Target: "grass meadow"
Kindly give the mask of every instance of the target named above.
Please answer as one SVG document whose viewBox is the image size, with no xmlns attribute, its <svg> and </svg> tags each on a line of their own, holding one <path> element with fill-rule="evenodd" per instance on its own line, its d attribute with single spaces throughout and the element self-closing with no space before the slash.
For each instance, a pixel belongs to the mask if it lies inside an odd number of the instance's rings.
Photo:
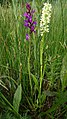
<svg viewBox="0 0 67 119">
<path fill-rule="evenodd" d="M 7 3 L 7 2 L 0 4 L 0 119 L 67 119 L 67 0 L 49 0 L 49 4 L 50 2 L 52 6 L 52 11 L 51 18 L 49 26 L 49 32 L 44 34 L 41 38 L 40 31 L 40 18 L 43 5 L 46 1 L 46 0 L 27 0 L 21 1 L 23 0 L 16 1 L 18 0 L 13 0 Z M 30 41 L 26 40 L 25 36 L 27 32 L 29 32 L 27 28 L 25 28 L 24 23 L 24 17 L 23 15 L 26 10 L 26 2 L 30 3 L 31 7 L 36 10 L 35 11 L 34 16 L 37 22 L 36 29 L 36 34 L 32 33 L 30 37 Z"/>
</svg>

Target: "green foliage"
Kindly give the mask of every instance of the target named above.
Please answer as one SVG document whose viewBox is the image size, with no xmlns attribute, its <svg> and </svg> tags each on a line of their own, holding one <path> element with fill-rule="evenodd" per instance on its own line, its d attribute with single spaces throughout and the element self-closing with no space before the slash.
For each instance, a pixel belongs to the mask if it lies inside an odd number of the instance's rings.
<svg viewBox="0 0 67 119">
<path fill-rule="evenodd" d="M 19 119 L 16 117 L 12 114 L 8 112 L 5 112 L 3 115 L 1 112 L 0 117 L 0 119 Z M 32 118 L 26 115 L 28 114 L 23 115 L 25 116 L 18 118 L 21 119 L 30 119 Z"/>
<path fill-rule="evenodd" d="M 67 86 L 67 55 L 66 53 L 63 59 L 62 66 L 62 67 L 60 75 L 62 86 L 62 92 Z"/>
<path fill-rule="evenodd" d="M 51 106 L 51 110 L 50 108 L 47 112 L 50 112 L 48 113 L 52 112 L 61 106 L 64 106 L 65 103 L 66 103 L 67 99 L 67 91 L 63 92 L 58 92 L 56 96 L 56 98 L 52 107 Z M 65 109 L 66 112 L 66 108 L 64 107 Z M 64 97 L 64 98 L 63 99 L 63 97 Z M 67 107 L 67 106 L 66 105 L 66 107 Z"/>
<path fill-rule="evenodd" d="M 22 89 L 21 85 L 22 84 L 18 85 L 18 87 L 14 95 L 13 101 L 13 105 L 17 113 L 19 110 L 20 103 L 22 96 Z"/>
<path fill-rule="evenodd" d="M 1 113 L 0 118 L 1 119 L 16 119 L 14 116 L 8 113 L 5 113 L 3 116 Z"/>
<path fill-rule="evenodd" d="M 49 115 L 47 116 L 54 119 L 55 118 L 59 118 L 62 114 L 62 117 L 64 117 L 67 111 L 67 104 L 66 106 L 67 98 L 67 91 L 63 92 L 58 92 L 56 95 L 56 97 L 53 103 L 52 107 L 45 112 L 41 112 L 40 115 L 42 117 L 45 115 Z M 64 97 L 64 98 L 63 99 L 63 97 Z M 59 112 L 59 110 L 60 110 L 60 111 Z M 66 119 L 66 118 L 65 117 L 65 119 Z"/>
</svg>

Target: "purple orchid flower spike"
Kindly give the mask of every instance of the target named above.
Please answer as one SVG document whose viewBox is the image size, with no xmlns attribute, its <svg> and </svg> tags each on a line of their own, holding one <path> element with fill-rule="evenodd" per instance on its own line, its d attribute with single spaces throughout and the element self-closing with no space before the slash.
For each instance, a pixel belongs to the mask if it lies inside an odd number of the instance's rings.
<svg viewBox="0 0 67 119">
<path fill-rule="evenodd" d="M 23 16 L 25 17 L 24 24 L 24 26 L 30 30 L 30 34 L 34 32 L 35 34 L 36 30 L 35 30 L 37 22 L 33 20 L 33 17 L 35 10 L 31 9 L 31 7 L 29 3 L 27 3 L 26 6 L 27 11 L 25 12 Z M 26 40 L 28 40 L 30 38 L 28 34 L 26 34 Z"/>
</svg>

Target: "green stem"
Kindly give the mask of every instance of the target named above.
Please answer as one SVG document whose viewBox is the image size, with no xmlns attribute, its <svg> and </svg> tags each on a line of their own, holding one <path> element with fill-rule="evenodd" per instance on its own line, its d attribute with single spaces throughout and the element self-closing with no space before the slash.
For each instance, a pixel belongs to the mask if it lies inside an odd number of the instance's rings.
<svg viewBox="0 0 67 119">
<path fill-rule="evenodd" d="M 32 85 L 30 72 L 30 45 L 31 45 L 29 40 L 29 51 L 28 62 L 28 66 L 29 78 L 30 82 L 31 94 L 32 96 Z"/>
<path fill-rule="evenodd" d="M 63 2 L 64 1 L 60 0 L 61 8 L 61 12 L 62 24 L 62 39 L 64 42 L 64 15 L 63 12 L 64 14 L 63 7 Z"/>
<path fill-rule="evenodd" d="M 43 61 L 42 63 L 43 57 L 42 58 L 43 50 L 43 44 L 44 38 L 43 36 L 41 41 L 40 48 L 40 92 L 39 93 L 41 94 L 42 82 L 43 77 L 43 73 L 42 68 L 43 70 Z"/>
</svg>

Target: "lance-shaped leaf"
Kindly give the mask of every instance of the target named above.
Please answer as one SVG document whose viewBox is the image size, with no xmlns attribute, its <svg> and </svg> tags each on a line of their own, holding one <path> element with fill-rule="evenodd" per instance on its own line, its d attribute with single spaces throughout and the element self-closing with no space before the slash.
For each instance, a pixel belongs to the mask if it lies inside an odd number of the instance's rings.
<svg viewBox="0 0 67 119">
<path fill-rule="evenodd" d="M 20 84 L 17 89 L 14 95 L 13 104 L 14 107 L 16 112 L 20 111 L 19 110 L 20 103 L 22 96 L 21 97 L 22 91 L 22 89 L 21 84 Z"/>
</svg>

